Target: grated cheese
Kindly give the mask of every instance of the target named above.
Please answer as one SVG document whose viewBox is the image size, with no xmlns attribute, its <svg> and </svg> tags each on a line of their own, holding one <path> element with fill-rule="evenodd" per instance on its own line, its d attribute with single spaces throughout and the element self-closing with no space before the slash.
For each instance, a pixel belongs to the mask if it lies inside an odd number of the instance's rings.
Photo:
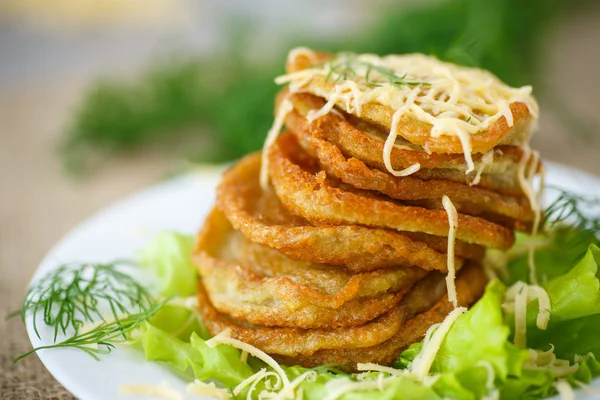
<svg viewBox="0 0 600 400">
<path fill-rule="evenodd" d="M 272 400 L 276 400 L 295 399 L 295 390 L 305 381 L 315 381 L 318 375 L 316 371 L 306 371 L 294 379 L 290 384 L 285 387 L 274 396 L 269 398 Z M 302 397 L 300 395 L 300 400 Z"/>
<path fill-rule="evenodd" d="M 451 327 L 458 317 L 467 311 L 467 308 L 463 307 L 458 307 L 451 311 L 448 315 L 435 331 L 431 334 L 430 338 L 426 343 L 425 340 L 421 351 L 413 361 L 411 368 L 411 372 L 419 378 L 424 379 L 428 374 L 437 353 L 442 343 Z"/>
<path fill-rule="evenodd" d="M 447 263 L 448 272 L 446 277 L 446 281 L 448 300 L 453 303 L 455 308 L 457 307 L 458 303 L 456 291 L 456 284 L 455 280 L 456 276 L 456 272 L 454 262 L 455 238 L 456 232 L 458 225 L 458 215 L 455 207 L 448 196 L 444 195 L 442 199 L 442 204 L 448 216 L 449 229 L 448 236 Z"/>
<path fill-rule="evenodd" d="M 324 115 L 336 105 L 360 117 L 362 105 L 373 102 L 395 109 L 389 136 L 397 135 L 397 123 L 403 115 L 432 124 L 431 137 L 450 136 L 458 137 L 462 146 L 468 173 L 475 169 L 471 154 L 471 136 L 485 130 L 503 116 L 510 128 L 515 122 L 509 105 L 514 102 L 525 103 L 534 118 L 538 116 L 538 104 L 531 95 L 532 87 L 510 88 L 490 72 L 480 69 L 464 67 L 441 61 L 433 57 L 420 54 L 392 55 L 381 57 L 370 54 L 355 55 L 342 52 L 335 60 L 275 78 L 277 84 L 289 84 L 291 92 L 300 92 L 314 78 L 331 79 L 337 83 L 330 89 L 317 89 L 315 94 L 326 99 L 325 107 L 311 114 L 312 119 Z M 427 84 L 392 84 L 382 69 L 408 82 L 423 82 Z M 291 51 L 287 60 L 291 62 L 300 54 L 307 56 L 311 50 L 304 48 Z M 389 157 L 390 145 L 384 151 L 384 160 Z M 394 170 L 386 165 L 392 174 Z"/>
<path fill-rule="evenodd" d="M 275 142 L 282 128 L 286 117 L 293 110 L 293 106 L 287 97 L 282 102 L 277 113 L 272 126 L 267 134 L 263 148 L 261 158 L 260 184 L 263 190 L 267 190 L 269 182 L 268 167 L 268 150 Z"/>
<path fill-rule="evenodd" d="M 494 149 L 491 149 L 483 154 L 481 160 L 481 161 L 477 169 L 475 178 L 473 180 L 470 184 L 471 185 L 478 185 L 480 181 L 482 175 L 486 167 L 493 164 L 494 154 Z"/>
<path fill-rule="evenodd" d="M 545 370 L 553 372 L 558 378 L 569 376 L 576 372 L 579 368 L 579 364 L 585 360 L 585 358 L 577 359 L 572 365 L 568 360 L 558 359 L 554 353 L 554 347 L 552 344 L 550 350 L 544 351 L 529 349 L 529 357 L 526 361 L 523 366 L 524 369 L 533 370 Z"/>
<path fill-rule="evenodd" d="M 519 162 L 517 174 L 519 183 L 529 202 L 531 208 L 534 213 L 534 220 L 531 235 L 533 237 L 537 236 L 541 220 L 541 212 L 539 200 L 539 194 L 536 194 L 533 185 L 533 180 L 537 170 L 539 162 L 539 153 L 531 149 L 527 143 L 522 146 L 523 154 Z M 536 284 L 537 280 L 535 270 L 535 258 L 534 260 L 535 248 L 533 242 L 531 242 L 528 251 L 529 279 L 532 284 Z M 543 182 L 540 186 L 541 191 L 543 187 Z"/>
<path fill-rule="evenodd" d="M 487 374 L 486 384 L 486 388 L 487 392 L 485 396 L 484 394 L 483 400 L 495 400 L 499 399 L 499 392 L 494 383 L 495 381 L 495 371 L 492 365 L 489 361 L 480 360 L 476 364 L 476 366 L 479 366 L 485 369 Z"/>
<path fill-rule="evenodd" d="M 519 281 L 507 289 L 505 302 L 502 306 L 506 311 L 515 313 L 515 335 L 514 342 L 517 347 L 522 348 L 526 347 L 526 326 L 527 306 L 529 301 L 536 299 L 538 300 L 538 314 L 536 320 L 536 326 L 542 330 L 546 329 L 550 318 L 551 304 L 548 293 L 541 287 L 536 285 L 529 285 L 523 282 Z"/>
<path fill-rule="evenodd" d="M 562 400 L 575 400 L 575 394 L 573 390 L 567 381 L 563 380 L 558 380 L 554 385 L 560 396 Z"/>
<path fill-rule="evenodd" d="M 227 389 L 216 387 L 215 382 L 206 383 L 197 379 L 191 383 L 187 385 L 186 390 L 186 394 L 211 396 L 218 400 L 228 400 L 232 398 L 231 393 Z"/>
<path fill-rule="evenodd" d="M 169 386 L 164 382 L 161 386 L 147 385 L 138 385 L 134 384 L 126 385 L 119 385 L 118 389 L 118 393 L 125 395 L 148 396 L 154 396 L 163 398 L 169 400 L 182 400 L 183 396 L 178 392 Z"/>
</svg>

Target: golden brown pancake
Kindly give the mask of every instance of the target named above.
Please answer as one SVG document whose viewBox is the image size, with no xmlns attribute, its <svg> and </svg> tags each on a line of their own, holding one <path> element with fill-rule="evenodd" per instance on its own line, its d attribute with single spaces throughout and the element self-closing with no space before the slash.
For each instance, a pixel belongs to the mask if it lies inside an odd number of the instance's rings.
<svg viewBox="0 0 600 400">
<path fill-rule="evenodd" d="M 355 274 L 343 268 L 289 259 L 277 251 L 250 241 L 240 233 L 235 231 L 222 213 L 215 209 L 208 216 L 198 236 L 194 258 L 205 284 L 205 288 L 211 302 L 217 310 L 253 324 L 269 326 L 286 326 L 306 328 L 332 328 L 361 325 L 385 313 L 398 304 L 404 291 L 426 275 L 427 271 L 417 268 L 387 269 Z"/>
<path fill-rule="evenodd" d="M 434 199 L 439 201 L 445 194 L 452 199 L 458 211 L 469 215 L 473 213 L 503 216 L 509 219 L 528 222 L 533 220 L 533 213 L 526 197 L 522 196 L 517 197 L 500 194 L 491 190 L 447 180 L 424 180 L 410 176 L 402 177 L 396 177 L 387 172 L 368 167 L 365 163 L 356 158 L 344 156 L 340 149 L 328 141 L 322 139 L 315 135 L 309 135 L 304 129 L 294 129 L 288 125 L 304 149 L 319 160 L 320 165 L 329 175 L 339 179 L 345 183 L 360 189 L 377 191 L 395 199 L 409 201 Z"/>
<path fill-rule="evenodd" d="M 397 359 L 404 350 L 414 343 L 422 340 L 429 327 L 437 323 L 441 323 L 449 313 L 453 310 L 453 306 L 446 295 L 439 299 L 431 308 L 427 307 L 427 303 L 416 299 L 418 292 L 414 291 L 404 298 L 400 306 L 407 308 L 412 317 L 406 321 L 398 333 L 392 339 L 375 346 L 356 349 L 338 349 L 320 350 L 310 355 L 282 356 L 277 357 L 278 361 L 286 365 L 300 365 L 310 368 L 325 364 L 342 364 L 349 370 L 354 370 L 357 363 L 374 363 L 382 365 L 388 365 Z M 469 306 L 475 303 L 482 295 L 486 284 L 486 279 L 480 268 L 469 265 L 464 268 L 456 282 L 457 286 L 458 304 L 462 306 Z"/>
<path fill-rule="evenodd" d="M 482 153 L 488 151 L 496 146 L 506 144 L 521 145 L 529 140 L 534 119 L 525 103 L 519 102 L 514 102 L 509 105 L 513 118 L 513 125 L 509 126 L 504 115 L 486 129 L 471 136 L 472 153 Z M 400 119 L 397 127 L 398 135 L 410 142 L 434 153 L 453 154 L 463 154 L 463 148 L 459 138 L 455 136 L 444 135 L 437 137 L 431 135 L 432 125 L 404 114 Z M 362 105 L 359 117 L 363 120 L 383 127 L 389 132 L 395 110 L 388 106 L 378 103 L 375 99 Z M 319 96 L 334 92 L 336 83 L 321 76 L 312 76 L 302 87 L 302 91 L 308 93 Z M 313 61 L 304 56 L 299 56 L 287 61 L 286 69 L 288 73 L 299 71 L 311 67 Z M 340 100 L 335 105 L 346 112 L 357 112 L 353 109 L 349 109 L 346 103 Z M 321 63 L 335 57 L 333 55 L 326 55 L 321 52 L 318 56 Z"/>
<path fill-rule="evenodd" d="M 255 346 L 289 365 L 315 366 L 334 362 L 344 364 L 350 369 L 355 368 L 356 362 L 378 362 L 384 364 L 393 361 L 402 350 L 412 343 L 421 339 L 429 326 L 442 320 L 453 307 L 446 297 L 439 300 L 444 291 L 444 277 L 437 273 L 431 273 L 424 279 L 418 282 L 400 305 L 389 312 L 361 326 L 335 329 L 308 329 L 267 327 L 247 324 L 236 320 L 215 309 L 209 300 L 202 283 L 199 286 L 199 308 L 202 320 L 211 334 L 215 335 L 228 328 L 232 337 Z M 485 277 L 479 266 L 469 265 L 457 276 L 457 290 L 460 304 L 467 305 L 472 304 L 481 294 L 485 285 Z M 415 315 L 426 310 L 430 310 L 421 314 L 415 320 Z"/>
<path fill-rule="evenodd" d="M 419 267 L 429 271 L 434 270 L 447 271 L 446 255 L 436 251 L 421 241 L 412 240 L 408 235 L 386 229 L 371 228 L 355 225 L 323 226 L 313 226 L 303 218 L 292 215 L 283 205 L 272 190 L 262 191 L 258 179 L 261 162 L 260 154 L 256 153 L 245 157 L 225 173 L 217 191 L 217 204 L 235 229 L 240 231 L 250 240 L 273 248 L 293 259 L 342 266 L 356 272 L 370 271 L 381 268 L 404 267 Z M 455 251 L 457 265 L 462 265 L 462 257 L 481 257 L 481 250 L 479 246 L 457 241 Z M 429 235 L 428 240 L 442 247 L 445 240 Z"/>
<path fill-rule="evenodd" d="M 284 90 L 278 94 L 276 103 L 278 108 L 283 98 L 287 97 L 293 104 L 294 110 L 288 114 L 285 122 L 288 129 L 304 136 L 309 136 L 329 142 L 339 149 L 345 157 L 359 159 L 367 166 L 387 173 L 382 154 L 387 131 L 341 112 L 331 112 L 309 123 L 306 117 L 309 111 L 323 107 L 324 100 L 316 96 L 305 93 L 294 93 L 288 96 L 288 91 Z M 461 154 L 429 153 L 417 148 L 412 148 L 409 142 L 407 146 L 393 147 L 390 156 L 391 166 L 397 170 L 401 170 L 419 162 L 421 169 L 410 177 L 426 180 L 445 180 L 470 185 L 474 180 L 482 158 L 482 153 L 474 153 L 475 171 L 469 174 L 465 174 L 467 167 Z M 526 155 L 521 148 L 514 146 L 499 146 L 493 149 L 493 163 L 484 168 L 477 186 L 510 196 L 523 197 L 524 194 L 517 178 L 519 160 Z M 537 171 L 540 167 L 538 162 L 533 168 Z"/>
<path fill-rule="evenodd" d="M 296 215 L 301 216 L 317 226 L 353 224 L 377 228 L 393 229 L 398 231 L 419 232 L 437 236 L 447 236 L 449 227 L 447 212 L 440 210 L 431 210 L 421 207 L 407 206 L 380 196 L 346 186 L 342 188 L 336 185 L 318 165 L 317 161 L 305 152 L 292 134 L 283 134 L 269 150 L 269 171 L 275 192 L 286 208 Z M 499 249 L 509 249 L 514 242 L 514 233 L 507 228 L 480 218 L 459 214 L 456 237 L 463 241 Z"/>
</svg>

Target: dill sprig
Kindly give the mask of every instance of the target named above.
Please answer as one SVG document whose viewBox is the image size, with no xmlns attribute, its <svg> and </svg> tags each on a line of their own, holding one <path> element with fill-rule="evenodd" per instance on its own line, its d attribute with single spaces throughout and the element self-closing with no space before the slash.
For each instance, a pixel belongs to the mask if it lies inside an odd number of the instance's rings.
<svg viewBox="0 0 600 400">
<path fill-rule="evenodd" d="M 367 68 L 364 77 L 368 86 L 373 87 L 379 87 L 388 84 L 399 88 L 405 85 L 411 86 L 426 85 L 431 85 L 427 82 L 412 81 L 406 79 L 407 74 L 400 76 L 396 75 L 391 69 L 363 61 L 358 60 L 356 54 L 352 53 L 341 53 L 335 58 L 326 62 L 328 70 L 325 81 L 333 80 L 336 84 L 349 79 L 358 74 L 355 67 L 360 66 Z M 379 74 L 386 80 L 373 80 L 371 74 L 375 72 Z"/>
<path fill-rule="evenodd" d="M 91 330 L 76 334 L 60 342 L 34 348 L 13 359 L 15 363 L 24 358 L 42 349 L 65 348 L 75 348 L 83 351 L 97 360 L 99 359 L 98 355 L 107 354 L 111 352 L 115 344 L 127 342 L 130 338 L 130 333 L 134 330 L 140 327 L 170 300 L 170 298 L 144 309 L 140 307 L 140 311 L 117 320 L 110 322 L 104 320 L 98 325 Z"/>
<path fill-rule="evenodd" d="M 83 350 L 92 355 L 109 352 L 114 342 L 127 339 L 126 334 L 155 313 L 164 303 L 156 303 L 146 288 L 129 275 L 121 271 L 119 267 L 123 261 L 103 264 L 65 264 L 48 273 L 35 282 L 28 291 L 20 311 L 10 316 L 20 314 L 23 321 L 30 315 L 36 337 L 41 338 L 38 327 L 38 319 L 53 328 L 53 338 L 54 344 L 37 348 L 18 357 L 16 361 L 42 348 L 73 347 Z M 96 323 L 100 324 L 91 330 L 81 333 L 81 328 L 87 323 Z M 57 344 L 59 334 L 72 336 Z M 100 349 L 86 347 L 94 344 L 100 346 Z"/>
<path fill-rule="evenodd" d="M 593 243 L 600 246 L 600 219 L 598 212 L 600 209 L 600 198 L 588 197 L 575 194 L 556 187 L 551 187 L 550 189 L 559 190 L 559 195 L 547 208 L 544 213 L 544 218 L 542 222 L 542 227 L 549 231 L 554 228 L 562 233 L 561 237 L 565 239 L 568 246 L 574 248 L 584 244 L 586 249 L 589 244 Z"/>
<path fill-rule="evenodd" d="M 547 208 L 544 214 L 544 219 L 543 224 L 548 227 L 551 227 L 558 224 L 567 224 L 579 230 L 596 234 L 600 233 L 600 217 L 593 216 L 593 213 L 585 213 L 584 209 L 591 210 L 600 208 L 600 199 L 578 195 L 561 189 L 552 187 L 551 189 L 560 191 L 558 197 Z"/>
<path fill-rule="evenodd" d="M 42 320 L 46 325 L 54 327 L 54 340 L 56 341 L 59 333 L 66 334 L 68 329 L 73 329 L 76 335 L 85 323 L 105 319 L 99 307 L 107 305 L 113 318 L 118 321 L 120 314 L 127 313 L 132 308 L 147 309 L 152 303 L 152 298 L 145 288 L 130 276 L 118 270 L 118 263 L 98 264 L 86 264 L 77 265 L 63 265 L 45 275 L 32 285 L 28 291 L 20 312 L 23 322 L 28 313 L 32 312 L 34 331 L 39 339 L 40 335 L 37 326 L 38 315 L 42 313 Z"/>
</svg>

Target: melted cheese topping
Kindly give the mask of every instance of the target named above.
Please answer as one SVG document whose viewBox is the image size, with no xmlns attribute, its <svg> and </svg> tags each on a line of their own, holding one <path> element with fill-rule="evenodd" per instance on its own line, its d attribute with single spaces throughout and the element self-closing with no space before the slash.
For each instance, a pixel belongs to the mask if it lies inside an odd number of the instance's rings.
<svg viewBox="0 0 600 400">
<path fill-rule="evenodd" d="M 413 361 L 411 368 L 412 373 L 422 380 L 427 376 L 439 349 L 448 332 L 458 317 L 467 311 L 467 308 L 463 307 L 459 307 L 452 310 L 444 320 L 430 336 L 429 340 L 425 340 L 421 351 Z"/>
<path fill-rule="evenodd" d="M 471 154 L 471 136 L 485 130 L 503 116 L 510 127 L 514 124 L 510 103 L 523 102 L 535 119 L 538 114 L 538 104 L 531 95 L 532 87 L 512 88 L 502 82 L 493 74 L 484 70 L 459 66 L 441 61 L 433 57 L 420 54 L 392 55 L 381 57 L 375 55 L 342 53 L 332 60 L 275 79 L 278 84 L 288 84 L 292 92 L 302 91 L 314 77 L 334 82 L 330 89 L 321 89 L 315 94 L 328 100 L 324 107 L 309 114 L 309 119 L 315 119 L 327 113 L 336 105 L 342 105 L 346 111 L 360 116 L 363 104 L 378 103 L 394 110 L 390 133 L 391 138 L 397 135 L 397 123 L 403 115 L 432 125 L 431 137 L 454 136 L 460 140 L 469 172 L 475 169 Z M 309 56 L 310 50 L 304 48 L 291 51 L 288 59 L 291 63 L 300 54 L 316 60 L 316 55 Z M 384 159 L 389 156 L 390 146 L 384 152 Z"/>
<path fill-rule="evenodd" d="M 456 232 L 458 225 L 458 215 L 455 207 L 450 199 L 444 194 L 442 201 L 443 206 L 448 216 L 449 229 L 448 236 L 447 263 L 448 272 L 446 278 L 446 283 L 448 296 L 448 300 L 453 303 L 453 304 L 456 309 L 457 305 L 456 282 L 455 284 L 456 272 L 454 262 L 455 238 Z"/>
<path fill-rule="evenodd" d="M 196 379 L 195 381 L 187 385 L 186 389 L 186 393 L 188 394 L 204 396 L 211 396 L 218 400 L 228 400 L 232 398 L 231 393 L 227 389 L 216 387 L 215 382 L 206 383 Z"/>
</svg>

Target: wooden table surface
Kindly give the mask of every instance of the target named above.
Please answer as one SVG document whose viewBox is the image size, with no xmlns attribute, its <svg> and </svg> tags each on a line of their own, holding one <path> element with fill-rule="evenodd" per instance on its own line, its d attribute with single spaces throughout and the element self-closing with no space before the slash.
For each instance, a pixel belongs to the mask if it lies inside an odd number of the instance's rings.
<svg viewBox="0 0 600 400">
<path fill-rule="evenodd" d="M 24 329 L 18 319 L 5 321 L 6 314 L 19 307 L 32 273 L 47 250 L 76 224 L 113 201 L 162 179 L 174 161 L 158 151 L 141 153 L 114 160 L 96 174 L 83 181 L 71 181 L 62 174 L 55 149 L 58 135 L 87 82 L 72 82 L 66 75 L 62 78 L 35 85 L 24 83 L 6 85 L 0 89 L 0 338 L 0 397 L 4 399 L 64 399 L 72 397 L 48 374 L 35 355 L 13 366 L 12 359 L 30 348 Z M 596 100 L 600 89 L 600 78 L 597 73 L 600 69 L 600 26 L 597 22 L 599 13 L 581 16 L 575 23 L 571 22 L 560 27 L 558 37 L 554 42 L 546 72 L 546 81 L 572 108 L 589 117 L 586 123 L 600 125 L 600 102 Z M 541 128 L 532 144 L 540 150 L 544 158 L 565 163 L 600 175 L 600 132 L 596 131 L 585 140 L 579 139 L 567 129 L 560 127 L 553 115 L 543 114 Z"/>
</svg>

